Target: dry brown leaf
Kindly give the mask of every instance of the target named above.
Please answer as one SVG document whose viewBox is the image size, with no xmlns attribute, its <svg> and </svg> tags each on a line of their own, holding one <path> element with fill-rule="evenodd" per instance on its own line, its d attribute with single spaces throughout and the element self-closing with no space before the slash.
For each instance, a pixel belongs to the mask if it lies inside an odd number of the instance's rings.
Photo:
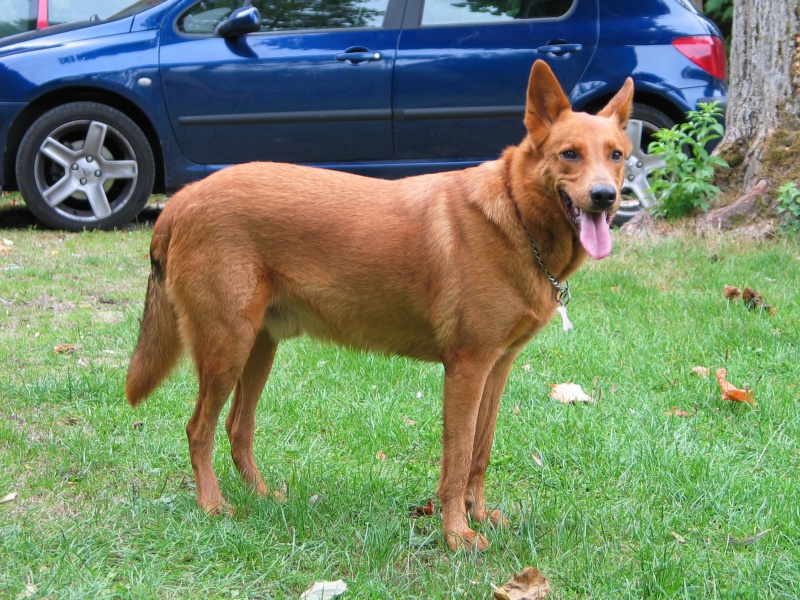
<svg viewBox="0 0 800 600">
<path fill-rule="evenodd" d="M 14 502 L 18 496 L 18 492 L 10 492 L 1 499 L 0 500 L 0 504 L 4 504 Z"/>
<path fill-rule="evenodd" d="M 735 538 L 730 534 L 727 541 L 729 545 L 736 546 L 747 546 L 751 545 L 759 540 L 772 529 L 768 529 L 744 538 Z"/>
<path fill-rule="evenodd" d="M 686 544 L 687 540 L 682 536 L 676 532 L 675 531 L 671 531 L 670 533 L 675 539 L 679 544 Z"/>
<path fill-rule="evenodd" d="M 498 600 L 540 600 L 545 598 L 550 590 L 549 584 L 545 577 L 535 568 L 529 566 L 524 568 L 522 572 L 514 575 L 511 579 L 500 587 L 494 590 L 494 598 Z"/>
<path fill-rule="evenodd" d="M 771 315 L 775 314 L 776 310 L 774 307 L 769 305 L 764 302 L 760 293 L 746 286 L 742 296 L 746 307 L 751 310 L 759 309 L 759 308 L 767 312 Z"/>
<path fill-rule="evenodd" d="M 376 452 L 376 458 L 381 461 L 385 461 L 387 460 L 387 456 L 385 454 L 382 450 L 380 450 Z"/>
<path fill-rule="evenodd" d="M 724 286 L 724 290 L 723 294 L 724 298 L 731 300 L 737 300 L 742 297 L 742 291 L 738 287 L 732 286 L 728 286 Z"/>
<path fill-rule="evenodd" d="M 717 380 L 722 393 L 722 399 L 737 402 L 745 402 L 752 406 L 757 406 L 757 402 L 753 401 L 753 394 L 751 390 L 747 389 L 743 390 L 737 388 L 726 380 L 727 371 L 725 368 L 721 368 L 716 371 Z"/>
<path fill-rule="evenodd" d="M 550 396 L 559 402 L 567 404 L 581 402 L 591 403 L 595 400 L 583 391 L 580 385 L 572 383 L 565 383 L 561 384 L 549 384 L 551 388 Z"/>
<path fill-rule="evenodd" d="M 73 344 L 61 344 L 53 348 L 56 354 L 73 354 L 77 347 Z"/>
<path fill-rule="evenodd" d="M 422 506 L 418 506 L 413 508 L 409 511 L 409 516 L 412 518 L 420 518 L 424 517 L 431 516 L 435 513 L 435 506 L 433 498 L 429 498 L 426 504 Z"/>
<path fill-rule="evenodd" d="M 709 376 L 710 370 L 708 367 L 699 366 L 695 366 L 691 368 L 691 373 L 706 379 Z"/>
<path fill-rule="evenodd" d="M 671 407 L 670 410 L 666 411 L 664 414 L 668 416 L 672 416 L 685 418 L 693 416 L 692 414 L 676 407 Z"/>
</svg>

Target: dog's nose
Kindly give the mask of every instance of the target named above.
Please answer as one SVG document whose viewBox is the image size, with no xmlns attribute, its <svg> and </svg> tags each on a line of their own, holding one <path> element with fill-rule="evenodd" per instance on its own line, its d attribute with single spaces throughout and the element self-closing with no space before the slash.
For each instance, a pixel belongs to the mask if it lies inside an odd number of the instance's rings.
<svg viewBox="0 0 800 600">
<path fill-rule="evenodd" d="M 613 186 L 605 184 L 601 184 L 593 187 L 590 191 L 590 197 L 593 203 L 597 208 L 604 209 L 608 208 L 613 205 L 616 200 L 617 196 L 616 190 Z"/>
</svg>

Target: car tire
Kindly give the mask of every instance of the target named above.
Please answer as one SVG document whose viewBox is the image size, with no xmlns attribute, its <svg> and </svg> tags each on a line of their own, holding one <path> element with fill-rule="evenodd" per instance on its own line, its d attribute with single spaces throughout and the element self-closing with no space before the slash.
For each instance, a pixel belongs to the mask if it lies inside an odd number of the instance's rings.
<svg viewBox="0 0 800 600">
<path fill-rule="evenodd" d="M 16 173 L 19 190 L 28 208 L 47 227 L 72 231 L 95 229 L 111 229 L 131 222 L 145 205 L 152 190 L 155 178 L 155 163 L 151 146 L 141 129 L 128 117 L 120 111 L 103 104 L 92 102 L 75 102 L 56 107 L 46 112 L 34 122 L 23 137 L 17 156 Z"/>
<path fill-rule="evenodd" d="M 626 160 L 625 177 L 622 188 L 622 201 L 614 220 L 616 224 L 620 225 L 626 222 L 640 212 L 654 203 L 655 199 L 651 191 L 648 176 L 653 170 L 664 166 L 664 162 L 659 156 L 648 153 L 647 149 L 655 132 L 663 128 L 670 128 L 676 124 L 670 117 L 663 112 L 648 105 L 634 102 L 633 110 L 627 128 L 627 132 L 633 146 L 631 154 Z"/>
</svg>

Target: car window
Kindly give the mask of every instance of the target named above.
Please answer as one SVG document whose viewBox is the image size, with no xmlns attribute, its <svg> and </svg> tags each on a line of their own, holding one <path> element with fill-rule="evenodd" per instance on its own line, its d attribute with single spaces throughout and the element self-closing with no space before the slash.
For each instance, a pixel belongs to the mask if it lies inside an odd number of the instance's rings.
<svg viewBox="0 0 800 600">
<path fill-rule="evenodd" d="M 49 24 L 56 24 L 92 20 L 104 20 L 131 4 L 131 0 L 82 0 L 78 2 L 71 0 L 50 0 L 49 17 Z"/>
<path fill-rule="evenodd" d="M 319 29 L 360 28 L 373 28 L 382 26 L 389 0 L 253 0 L 252 5 L 258 8 L 262 23 L 261 32 Z M 216 25 L 243 3 L 233 0 L 203 0 L 194 6 L 178 20 L 178 31 L 193 34 L 211 34 Z"/>
<path fill-rule="evenodd" d="M 506 22 L 521 19 L 546 18 L 555 18 L 563 16 L 568 13 L 575 0 L 466 0 L 462 1 L 444 0 L 425 0 L 422 18 L 422 25 L 435 25 L 485 22 L 490 23 Z"/>
<path fill-rule="evenodd" d="M 19 0 L 0 0 L 0 37 L 3 37 L 22 32 L 34 29 L 35 25 L 35 10 L 31 15 L 32 9 L 29 1 Z"/>
</svg>

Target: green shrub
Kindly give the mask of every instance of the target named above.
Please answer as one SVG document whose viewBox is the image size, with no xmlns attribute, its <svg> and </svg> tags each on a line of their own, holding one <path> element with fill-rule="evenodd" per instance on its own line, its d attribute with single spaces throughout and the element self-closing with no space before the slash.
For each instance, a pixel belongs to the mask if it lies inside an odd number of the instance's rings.
<svg viewBox="0 0 800 600">
<path fill-rule="evenodd" d="M 800 190 L 795 182 L 787 182 L 779 187 L 777 202 L 777 212 L 784 215 L 783 227 L 785 230 L 796 231 L 800 230 Z"/>
<path fill-rule="evenodd" d="M 672 219 L 690 214 L 699 209 L 708 210 L 711 202 L 720 192 L 719 188 L 712 184 L 716 167 L 727 167 L 728 163 L 719 157 L 710 155 L 706 148 L 709 142 L 723 137 L 724 129 L 720 121 L 724 113 L 715 101 L 709 104 L 700 103 L 697 110 L 687 112 L 687 121 L 667 129 L 662 129 L 654 134 L 655 141 L 649 143 L 648 152 L 662 156 L 665 162 L 665 167 L 652 170 L 652 191 L 657 200 L 651 209 L 654 216 Z"/>
</svg>

